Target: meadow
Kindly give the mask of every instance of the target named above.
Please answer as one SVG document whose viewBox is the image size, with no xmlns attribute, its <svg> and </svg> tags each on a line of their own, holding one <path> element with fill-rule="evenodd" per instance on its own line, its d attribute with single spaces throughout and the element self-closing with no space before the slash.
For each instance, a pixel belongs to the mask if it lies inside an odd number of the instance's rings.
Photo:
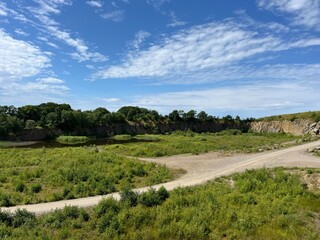
<svg viewBox="0 0 320 240">
<path fill-rule="evenodd" d="M 189 131 L 185 132 L 177 131 L 170 135 L 138 135 L 133 138 L 140 140 L 147 140 L 153 142 L 131 142 L 120 144 L 112 144 L 103 146 L 51 148 L 42 148 L 0 149 L 0 206 L 7 206 L 45 202 L 107 194 L 113 192 L 118 191 L 125 187 L 136 187 L 147 186 L 171 180 L 182 172 L 167 169 L 166 166 L 129 159 L 125 156 L 144 157 L 157 157 L 188 153 L 199 154 L 210 151 L 253 152 L 283 147 L 286 143 L 295 144 L 302 138 L 284 134 L 268 134 L 242 133 L 238 130 L 229 130 L 213 134 L 197 134 Z M 118 135 L 114 139 L 131 139 L 131 135 Z M 69 138 L 71 142 L 79 140 L 79 137 L 63 137 L 64 141 Z"/>
<path fill-rule="evenodd" d="M 97 147 L 67 147 L 63 148 L 48 148 L 30 149 L 26 148 L 16 149 L 0 149 L 0 206 L 8 206 L 53 201 L 91 196 L 96 195 L 101 195 L 121 190 L 124 187 L 138 187 L 151 185 L 173 179 L 173 174 L 164 166 L 139 161 L 112 154 L 105 151 L 101 152 Z"/>
<path fill-rule="evenodd" d="M 189 131 L 177 131 L 169 135 L 139 135 L 134 137 L 138 139 L 152 139 L 154 142 L 136 142 L 121 144 L 107 145 L 104 149 L 111 153 L 139 157 L 158 157 L 182 154 L 199 154 L 211 151 L 219 151 L 245 153 L 249 153 L 280 148 L 286 145 L 294 145 L 303 140 L 306 141 L 310 140 L 310 136 L 302 137 L 279 133 L 281 134 L 274 134 L 243 133 L 238 130 L 226 130 L 218 133 L 204 133 L 200 134 Z M 124 136 L 128 139 L 130 138 L 129 134 Z"/>
<path fill-rule="evenodd" d="M 200 186 L 181 188 L 168 192 L 163 188 L 156 191 L 152 189 L 145 193 L 138 194 L 128 189 L 122 190 L 120 202 L 110 198 L 103 200 L 95 207 L 88 209 L 80 209 L 76 207 L 68 207 L 37 217 L 31 213 L 21 210 L 13 214 L 0 211 L 0 238 L 15 239 L 170 239 L 319 239 L 320 230 L 319 225 L 320 218 L 319 191 L 310 191 L 305 183 L 301 181 L 303 173 L 310 172 L 310 176 L 319 170 L 307 171 L 278 169 L 266 169 L 252 170 L 217 179 Z"/>
</svg>

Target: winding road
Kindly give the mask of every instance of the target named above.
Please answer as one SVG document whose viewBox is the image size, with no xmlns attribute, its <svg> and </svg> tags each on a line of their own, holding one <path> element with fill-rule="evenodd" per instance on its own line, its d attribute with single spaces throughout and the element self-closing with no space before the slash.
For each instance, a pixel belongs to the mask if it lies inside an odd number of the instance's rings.
<svg viewBox="0 0 320 240">
<path fill-rule="evenodd" d="M 286 167 L 309 167 L 320 168 L 320 158 L 313 155 L 306 150 L 320 146 L 320 141 L 317 141 L 309 143 L 284 149 L 251 154 L 240 154 L 229 156 L 214 152 L 198 155 L 182 155 L 158 158 L 145 158 L 140 160 L 153 162 L 166 165 L 170 168 L 183 169 L 188 173 L 173 181 L 153 186 L 152 187 L 157 189 L 163 185 L 168 191 L 178 187 L 190 186 L 204 183 L 208 181 L 221 176 L 244 171 L 247 169 L 252 169 L 264 167 L 268 168 L 281 166 Z M 113 193 L 107 195 L 60 201 L 28 205 L 23 205 L 5 208 L 0 209 L 13 212 L 19 209 L 25 209 L 39 215 L 56 209 L 60 209 L 68 205 L 83 207 L 89 207 L 98 204 L 103 198 L 111 196 L 116 199 L 120 198 L 119 193 Z M 139 192 L 147 191 L 149 187 L 134 189 Z"/>
</svg>

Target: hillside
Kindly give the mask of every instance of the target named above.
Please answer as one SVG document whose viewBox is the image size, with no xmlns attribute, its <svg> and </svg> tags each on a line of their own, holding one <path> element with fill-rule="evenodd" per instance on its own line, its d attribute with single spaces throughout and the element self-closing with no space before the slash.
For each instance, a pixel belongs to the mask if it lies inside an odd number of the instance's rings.
<svg viewBox="0 0 320 240">
<path fill-rule="evenodd" d="M 313 121 L 318 122 L 320 121 L 320 111 L 310 111 L 308 112 L 302 112 L 298 113 L 286 114 L 270 116 L 265 117 L 257 119 L 257 121 L 282 121 L 284 120 L 293 121 L 297 119 L 304 119 Z"/>
</svg>

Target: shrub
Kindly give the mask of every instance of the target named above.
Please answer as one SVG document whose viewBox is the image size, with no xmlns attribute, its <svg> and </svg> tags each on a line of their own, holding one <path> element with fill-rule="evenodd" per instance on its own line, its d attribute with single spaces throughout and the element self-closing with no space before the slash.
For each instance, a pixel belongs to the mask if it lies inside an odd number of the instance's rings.
<svg viewBox="0 0 320 240">
<path fill-rule="evenodd" d="M 12 223 L 12 216 L 9 212 L 3 211 L 0 208 L 0 225 L 3 224 L 7 226 L 10 226 Z"/>
<path fill-rule="evenodd" d="M 39 193 L 42 189 L 42 188 L 41 184 L 37 183 L 31 185 L 31 190 L 30 188 L 31 192 L 32 193 Z"/>
<path fill-rule="evenodd" d="M 120 201 L 126 205 L 130 206 L 131 207 L 136 206 L 138 203 L 138 197 L 139 197 L 138 193 L 130 189 L 126 188 L 120 192 L 121 201 L 120 199 Z"/>
<path fill-rule="evenodd" d="M 31 227 L 36 224 L 36 217 L 34 213 L 29 212 L 25 209 L 18 209 L 15 213 L 12 218 L 12 226 L 15 227 L 19 227 L 23 225 L 28 225 L 26 226 Z"/>
<path fill-rule="evenodd" d="M 114 214 L 119 212 L 120 210 L 119 202 L 113 198 L 111 197 L 107 197 L 109 198 L 105 198 L 101 201 L 99 203 L 94 209 L 94 214 L 95 212 L 96 217 L 100 218 L 101 217 L 105 214 L 108 213 Z"/>
<path fill-rule="evenodd" d="M 15 205 L 12 200 L 10 196 L 6 194 L 1 194 L 0 192 L 0 206 L 8 207 L 13 206 Z"/>
<path fill-rule="evenodd" d="M 21 182 L 20 182 L 16 184 L 15 188 L 17 192 L 23 192 L 26 188 L 25 184 Z"/>
</svg>

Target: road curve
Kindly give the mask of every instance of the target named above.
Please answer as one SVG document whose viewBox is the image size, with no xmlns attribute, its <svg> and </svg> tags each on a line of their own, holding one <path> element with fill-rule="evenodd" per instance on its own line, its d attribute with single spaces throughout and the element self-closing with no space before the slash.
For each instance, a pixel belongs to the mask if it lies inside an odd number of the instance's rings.
<svg viewBox="0 0 320 240">
<path fill-rule="evenodd" d="M 310 143 L 283 149 L 251 154 L 245 154 L 228 156 L 215 152 L 198 155 L 182 155 L 158 158 L 145 158 L 140 160 L 153 162 L 166 165 L 170 168 L 179 168 L 188 171 L 183 176 L 173 181 L 152 186 L 153 188 L 157 189 L 162 186 L 169 190 L 179 187 L 190 186 L 204 183 L 210 180 L 224 175 L 228 175 L 237 172 L 241 172 L 247 169 L 252 169 L 264 167 L 268 168 L 281 166 L 286 167 L 309 167 L 320 168 L 320 158 L 314 156 L 306 151 L 306 150 L 320 145 L 320 141 Z M 2 210 L 13 212 L 19 209 L 25 209 L 38 215 L 57 209 L 63 208 L 69 205 L 83 207 L 89 207 L 98 204 L 103 198 L 111 196 L 116 199 L 120 198 L 119 193 L 113 193 L 107 195 L 90 197 L 52 202 L 28 205 L 21 205 L 7 208 L 3 206 Z M 147 191 L 149 187 L 134 189 L 139 192 Z"/>
</svg>

